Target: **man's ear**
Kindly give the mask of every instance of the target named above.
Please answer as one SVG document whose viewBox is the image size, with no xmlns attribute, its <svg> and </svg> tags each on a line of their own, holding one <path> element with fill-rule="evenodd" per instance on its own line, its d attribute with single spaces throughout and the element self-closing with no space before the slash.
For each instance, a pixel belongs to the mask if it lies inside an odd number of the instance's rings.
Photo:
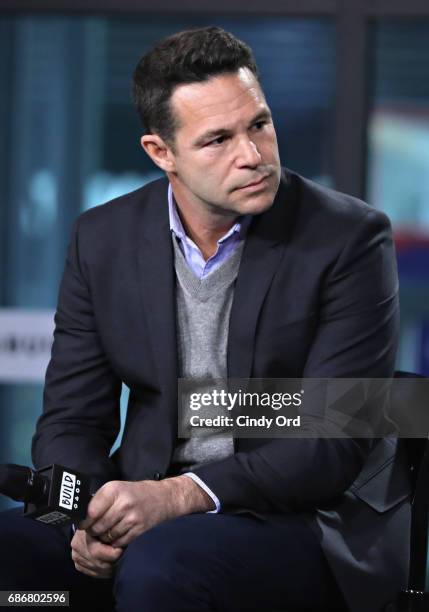
<svg viewBox="0 0 429 612">
<path fill-rule="evenodd" d="M 146 134 L 141 137 L 141 146 L 156 165 L 166 172 L 173 172 L 175 169 L 174 155 L 171 149 L 159 135 L 155 134 Z"/>
</svg>

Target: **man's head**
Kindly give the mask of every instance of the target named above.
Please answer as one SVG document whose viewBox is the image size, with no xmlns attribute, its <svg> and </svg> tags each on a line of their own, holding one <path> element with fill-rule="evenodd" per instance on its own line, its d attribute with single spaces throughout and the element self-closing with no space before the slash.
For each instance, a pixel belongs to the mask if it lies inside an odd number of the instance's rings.
<svg viewBox="0 0 429 612">
<path fill-rule="evenodd" d="M 269 109 L 259 83 L 257 67 L 250 48 L 244 43 L 220 28 L 210 27 L 181 32 L 162 41 L 141 59 L 134 73 L 134 98 L 146 132 L 141 141 L 143 147 L 157 165 L 168 174 L 178 204 L 188 206 L 197 211 L 202 209 L 216 215 L 256 214 L 270 207 L 278 187 L 280 171 L 277 143 Z"/>
</svg>

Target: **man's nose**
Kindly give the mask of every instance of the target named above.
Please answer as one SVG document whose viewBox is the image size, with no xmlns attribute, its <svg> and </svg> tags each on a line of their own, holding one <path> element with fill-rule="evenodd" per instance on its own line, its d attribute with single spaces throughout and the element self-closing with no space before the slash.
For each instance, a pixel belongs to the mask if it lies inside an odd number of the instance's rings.
<svg viewBox="0 0 429 612">
<path fill-rule="evenodd" d="M 249 167 L 256 167 L 260 164 L 261 160 L 261 156 L 259 152 L 255 143 L 251 139 L 247 137 L 240 138 L 237 147 L 237 162 L 240 167 L 246 166 Z"/>
</svg>

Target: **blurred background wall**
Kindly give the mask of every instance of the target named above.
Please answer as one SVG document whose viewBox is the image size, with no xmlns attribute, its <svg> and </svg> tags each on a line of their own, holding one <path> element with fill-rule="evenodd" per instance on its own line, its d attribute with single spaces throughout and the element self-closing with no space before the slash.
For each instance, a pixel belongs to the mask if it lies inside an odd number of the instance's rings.
<svg viewBox="0 0 429 612">
<path fill-rule="evenodd" d="M 397 367 L 429 375 L 429 6 L 418 0 L 397 1 L 367 3 L 355 1 L 309 0 L 275 2 L 255 0 L 246 6 L 238 0 L 189 3 L 174 12 L 167 1 L 50 1 L 0 0 L 0 462 L 30 463 L 30 441 L 42 404 L 43 377 L 49 355 L 53 316 L 71 225 L 79 213 L 135 188 L 160 175 L 139 147 L 140 126 L 130 100 L 131 74 L 140 56 L 161 37 L 187 27 L 215 24 L 230 30 L 253 48 L 262 76 L 262 82 L 275 119 L 283 164 L 319 182 L 361 197 L 390 216 L 394 227 L 401 286 L 402 323 Z M 7 501 L 0 497 L 0 510 Z"/>
</svg>

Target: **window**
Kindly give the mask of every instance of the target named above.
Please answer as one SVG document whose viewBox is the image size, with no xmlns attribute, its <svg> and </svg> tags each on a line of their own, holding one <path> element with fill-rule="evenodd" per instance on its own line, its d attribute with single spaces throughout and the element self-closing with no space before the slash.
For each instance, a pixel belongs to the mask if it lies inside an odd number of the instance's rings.
<svg viewBox="0 0 429 612">
<path fill-rule="evenodd" d="M 392 20 L 386 19 L 377 21 L 373 27 L 373 56 L 371 62 L 373 69 L 373 94 L 368 125 L 369 135 L 368 164 L 368 201 L 389 214 L 394 228 L 400 278 L 402 331 L 399 364 L 402 369 L 429 374 L 429 96 L 429 18 L 423 19 Z"/>
</svg>

